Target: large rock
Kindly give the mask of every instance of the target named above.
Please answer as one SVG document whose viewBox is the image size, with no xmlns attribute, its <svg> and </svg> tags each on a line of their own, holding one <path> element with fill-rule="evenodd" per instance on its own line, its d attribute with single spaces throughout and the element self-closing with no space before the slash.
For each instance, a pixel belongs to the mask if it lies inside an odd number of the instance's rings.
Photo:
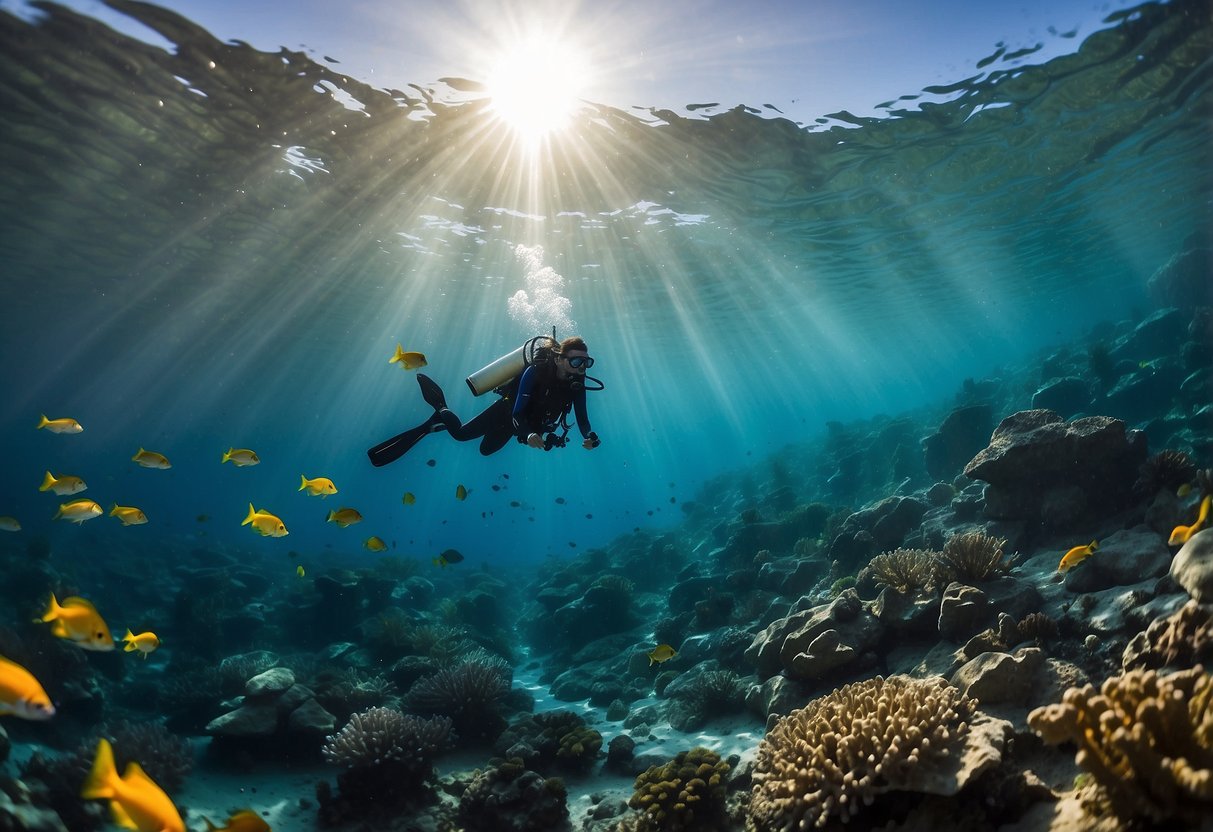
<svg viewBox="0 0 1213 832">
<path fill-rule="evenodd" d="M 812 658 L 811 647 L 823 633 L 829 630 L 837 631 L 839 642 L 852 650 L 849 656 L 856 658 L 876 645 L 882 631 L 880 623 L 863 605 L 853 590 L 847 590 L 832 602 L 794 613 L 784 618 L 776 620 L 756 636 L 744 654 L 748 665 L 756 667 L 759 678 L 764 680 L 783 671 L 797 678 L 817 678 L 798 675 L 793 668 L 794 659 L 803 654 Z M 800 659 L 798 667 L 803 671 L 813 672 L 822 666 L 810 660 Z M 837 660 L 838 646 L 829 650 L 832 657 Z M 825 641 L 818 645 L 824 653 Z"/>
<path fill-rule="evenodd" d="M 1213 248 L 1196 247 L 1175 255 L 1149 278 L 1147 288 L 1151 299 L 1157 306 L 1188 308 L 1203 306 L 1213 306 L 1213 282 L 1209 277 L 1213 272 Z"/>
<path fill-rule="evenodd" d="M 1032 398 L 1032 406 L 1036 409 L 1049 409 L 1067 417 L 1088 410 L 1092 400 L 1090 383 L 1081 378 L 1071 376 L 1051 379 L 1036 390 Z"/>
<path fill-rule="evenodd" d="M 1127 431 L 1123 421 L 1105 416 L 1091 416 L 1066 423 L 1057 413 L 1047 410 L 1020 411 L 1004 419 L 995 430 L 989 445 L 970 461 L 964 472 L 966 476 L 989 483 L 985 491 L 986 516 L 998 520 L 1024 521 L 1030 528 L 1065 533 L 1128 505 L 1134 498 L 1132 487 L 1147 450 L 1144 435 Z"/>
<path fill-rule="evenodd" d="M 1165 574 L 1172 560 L 1170 552 L 1159 535 L 1142 525 L 1132 529 L 1119 531 L 1100 541 L 1100 548 L 1089 558 L 1065 574 L 1065 587 L 1072 592 L 1081 593 L 1103 590 L 1115 586 L 1129 586 Z"/>
<path fill-rule="evenodd" d="M 1171 577 L 1187 591 L 1189 595 L 1199 603 L 1213 603 L 1213 529 L 1206 529 L 1192 536 L 1182 547 L 1173 559 L 1170 570 Z"/>
<path fill-rule="evenodd" d="M 979 655 L 961 667 L 951 678 L 951 683 L 965 693 L 977 699 L 983 705 L 1010 704 L 1027 704 L 1037 683 L 1037 675 L 1046 660 L 1040 648 L 1031 647 L 1018 649 L 1013 655 L 1002 652 L 987 652 Z"/>
<path fill-rule="evenodd" d="M 934 479 L 951 480 L 971 458 L 988 443 L 993 425 L 993 410 L 989 404 L 977 404 L 955 409 L 945 419 L 936 433 L 923 439 L 924 463 L 928 474 Z"/>
<path fill-rule="evenodd" d="M 937 625 L 940 635 L 948 639 L 959 642 L 976 632 L 988 615 L 988 595 L 980 589 L 953 581 L 945 589 L 941 602 Z"/>
<path fill-rule="evenodd" d="M 925 501 L 916 497 L 892 496 L 853 513 L 847 517 L 830 546 L 829 559 L 840 561 L 845 568 L 857 568 L 874 554 L 896 548 L 901 545 L 906 535 L 918 525 L 930 507 Z"/>
</svg>

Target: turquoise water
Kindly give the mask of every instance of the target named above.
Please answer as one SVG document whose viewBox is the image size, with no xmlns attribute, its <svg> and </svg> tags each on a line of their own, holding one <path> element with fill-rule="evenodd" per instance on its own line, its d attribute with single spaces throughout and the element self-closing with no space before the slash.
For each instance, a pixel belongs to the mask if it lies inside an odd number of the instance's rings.
<svg viewBox="0 0 1213 832">
<path fill-rule="evenodd" d="M 636 527 L 670 527 L 702 481 L 823 430 L 825 423 L 914 408 L 950 395 L 960 382 L 1129 312 L 1143 300 L 1145 278 L 1210 221 L 1209 64 L 1213 34 L 1208 2 L 1151 3 L 1115 16 L 1071 53 L 1039 65 L 997 60 L 948 87 L 908 91 L 873 119 L 833 113 L 802 127 L 762 109 L 695 112 L 589 107 L 537 157 L 518 153 L 482 101 L 449 107 L 432 88 L 380 89 L 289 50 L 271 53 L 217 40 L 185 19 L 152 7 L 112 2 L 176 45 L 167 52 L 50 3 L 34 21 L 0 13 L 0 254 L 5 268 L 0 314 L 0 447 L 5 463 L 0 510 L 56 545 L 90 548 L 186 541 L 322 567 L 330 556 L 364 557 L 360 542 L 372 533 L 422 558 L 456 546 L 474 563 L 508 564 L 580 551 Z M 488 402 L 471 398 L 463 377 L 550 326 L 585 336 L 607 390 L 590 395 L 590 414 L 604 445 L 539 453 L 511 445 L 491 459 L 437 436 L 386 469 L 371 469 L 363 450 L 426 417 L 413 375 L 387 362 L 397 342 L 422 353 L 464 419 Z M 84 476 L 96 501 L 143 507 L 151 522 L 128 530 L 105 518 L 78 528 L 51 522 L 56 500 L 35 490 L 45 470 Z M 239 526 L 250 501 L 283 517 L 290 537 L 257 539 Z M 323 502 L 298 494 L 299 475 L 332 477 L 341 492 Z M 40 414 L 78 418 L 86 432 L 60 437 L 33 430 Z M 171 471 L 143 471 L 128 460 L 141 445 L 169 456 Z M 218 461 L 228 446 L 256 449 L 263 464 L 239 471 Z M 324 521 L 328 508 L 356 506 L 367 521 L 346 531 Z"/>
</svg>

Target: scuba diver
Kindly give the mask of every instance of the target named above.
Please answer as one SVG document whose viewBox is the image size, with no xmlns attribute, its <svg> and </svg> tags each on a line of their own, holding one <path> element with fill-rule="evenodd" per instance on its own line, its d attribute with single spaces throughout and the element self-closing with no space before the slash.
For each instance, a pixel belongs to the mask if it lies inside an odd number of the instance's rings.
<svg viewBox="0 0 1213 832">
<path fill-rule="evenodd" d="M 597 448 L 601 441 L 591 427 L 586 407 L 586 390 L 603 390 L 602 382 L 585 374 L 595 364 L 582 337 L 574 336 L 558 342 L 554 337 L 538 336 L 468 377 L 466 382 L 475 396 L 491 390 L 502 397 L 465 424 L 448 408 L 442 389 L 426 375 L 418 374 L 417 379 L 424 399 L 435 411 L 425 422 L 370 449 L 367 453 L 373 465 L 380 467 L 396 460 L 429 434 L 445 431 L 459 442 L 480 438 L 480 453 L 487 456 L 497 452 L 513 437 L 530 447 L 545 450 L 565 446 L 571 426 L 566 419 L 572 410 L 585 449 Z"/>
</svg>

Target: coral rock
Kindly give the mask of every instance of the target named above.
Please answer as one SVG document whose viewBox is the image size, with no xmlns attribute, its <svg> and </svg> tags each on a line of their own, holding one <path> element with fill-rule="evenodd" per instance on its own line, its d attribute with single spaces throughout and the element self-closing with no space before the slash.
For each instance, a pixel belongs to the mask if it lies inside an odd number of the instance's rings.
<svg viewBox="0 0 1213 832">
<path fill-rule="evenodd" d="M 1171 564 L 1170 574 L 1189 594 L 1192 598 L 1201 603 L 1213 603 L 1213 529 L 1205 529 L 1192 536 L 1182 547 L 1175 556 Z"/>
</svg>

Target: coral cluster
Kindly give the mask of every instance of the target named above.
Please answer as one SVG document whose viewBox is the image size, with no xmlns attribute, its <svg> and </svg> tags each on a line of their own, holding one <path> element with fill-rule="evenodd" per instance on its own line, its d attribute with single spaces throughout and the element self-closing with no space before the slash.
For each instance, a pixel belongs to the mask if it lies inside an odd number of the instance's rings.
<svg viewBox="0 0 1213 832">
<path fill-rule="evenodd" d="M 1112 808 L 1121 818 L 1196 826 L 1213 813 L 1213 679 L 1200 666 L 1163 677 L 1153 671 L 1134 671 L 1106 680 L 1097 694 L 1091 685 L 1066 690 L 1062 702 L 1031 711 L 1028 724 L 1050 745 L 1071 741 L 1079 746 L 1075 761 L 1101 785 Z"/>
<path fill-rule="evenodd" d="M 512 673 L 508 663 L 486 655 L 482 657 L 470 660 L 417 680 L 406 694 L 405 701 L 409 708 L 422 713 L 439 714 L 451 717 L 461 736 L 467 739 L 497 736 L 505 725 L 497 711 L 500 701 L 510 689 Z"/>
<path fill-rule="evenodd" d="M 372 767 L 387 761 L 406 761 L 415 766 L 428 768 L 429 762 L 450 740 L 452 724 L 450 718 L 442 717 L 427 719 L 382 707 L 374 707 L 360 713 L 353 714 L 346 726 L 326 740 L 322 753 L 327 762 L 349 768 Z"/>
<path fill-rule="evenodd" d="M 1137 634 L 1125 650 L 1122 662 L 1122 670 L 1160 669 L 1167 666 L 1188 667 L 1213 659 L 1213 606 L 1200 604 L 1194 600 L 1190 600 L 1173 615 L 1153 621 L 1145 632 Z"/>
<path fill-rule="evenodd" d="M 1158 491 L 1163 490 L 1174 492 L 1182 485 L 1192 483 L 1196 476 L 1197 468 L 1187 454 L 1173 450 L 1163 450 L 1147 458 L 1139 468 L 1139 475 L 1134 485 L 1134 490 L 1139 494 L 1146 497 L 1153 497 Z"/>
<path fill-rule="evenodd" d="M 679 754 L 672 760 L 661 766 L 652 766 L 636 778 L 629 806 L 642 812 L 636 823 L 636 832 L 712 832 L 723 827 L 726 790 L 724 779 L 730 768 L 716 753 L 700 746 Z"/>
<path fill-rule="evenodd" d="M 968 532 L 953 536 L 945 542 L 941 558 L 941 582 L 958 581 L 965 583 L 980 582 L 1008 574 L 1017 561 L 1014 556 L 1004 558 L 1003 548 L 1007 540 L 992 537 L 981 532 Z"/>
<path fill-rule="evenodd" d="M 935 582 L 937 565 L 937 554 L 928 550 L 899 548 L 893 551 L 878 555 L 872 558 L 867 568 L 875 582 L 880 585 L 888 586 L 900 592 L 909 592 L 931 586 Z"/>
<path fill-rule="evenodd" d="M 704 721 L 713 717 L 738 712 L 744 708 L 745 685 L 738 674 L 729 670 L 706 671 L 691 679 L 687 684 L 679 686 L 676 692 L 671 693 L 671 697 L 678 700 L 691 718 L 690 722 L 696 727 Z"/>
<path fill-rule="evenodd" d="M 506 759 L 520 759 L 526 767 L 544 774 L 557 770 L 579 773 L 588 770 L 597 759 L 603 743 L 601 733 L 587 726 L 581 715 L 567 711 L 554 711 L 525 716 L 509 726 L 496 741 L 493 751 Z"/>
<path fill-rule="evenodd" d="M 968 725 L 976 710 L 974 702 L 941 679 L 919 680 L 894 675 L 886 680 L 879 677 L 844 686 L 781 719 L 759 745 L 755 762 L 750 809 L 751 828 L 758 832 L 825 827 L 833 818 L 846 822 L 860 813 L 877 795 L 894 790 L 913 790 L 924 774 L 963 747 Z"/>
<path fill-rule="evenodd" d="M 568 828 L 567 790 L 559 778 L 546 778 L 527 769 L 520 759 L 512 759 L 477 773 L 460 799 L 457 818 L 465 832 L 555 832 Z"/>
</svg>

